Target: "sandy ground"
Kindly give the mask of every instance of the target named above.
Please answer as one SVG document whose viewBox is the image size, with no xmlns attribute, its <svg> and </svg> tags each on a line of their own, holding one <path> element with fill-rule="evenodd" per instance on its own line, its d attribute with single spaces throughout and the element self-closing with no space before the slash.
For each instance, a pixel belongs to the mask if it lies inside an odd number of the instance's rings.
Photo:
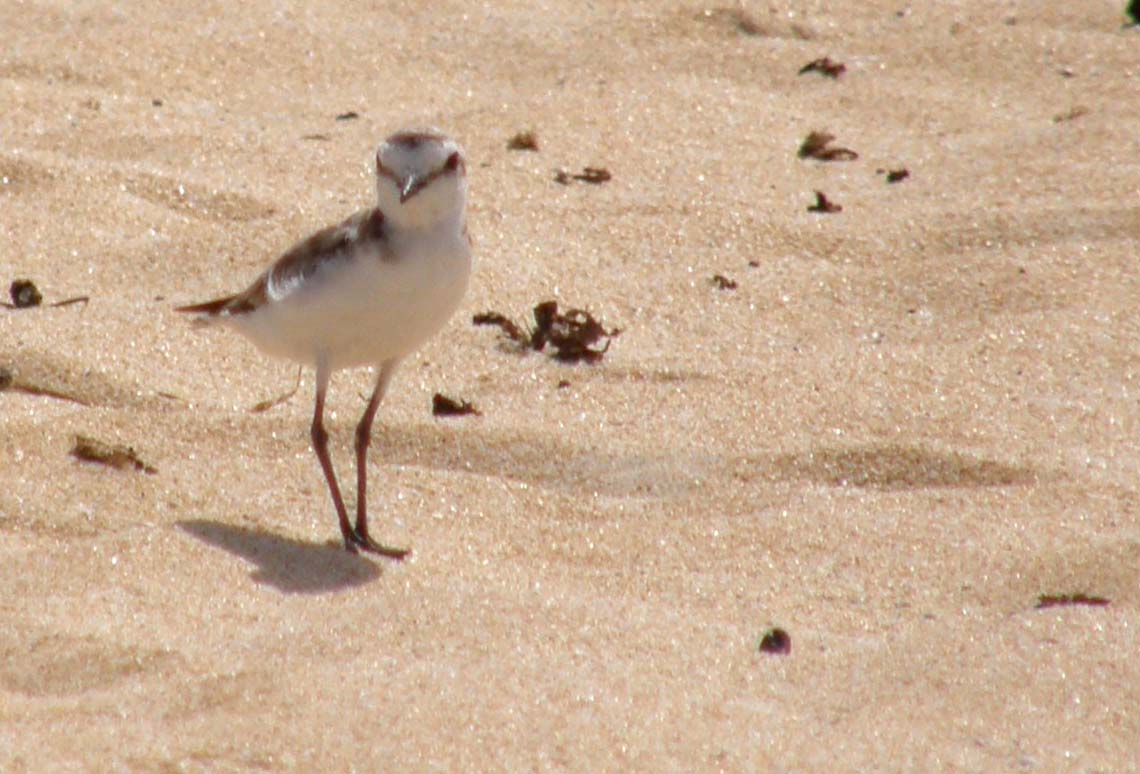
<svg viewBox="0 0 1140 774">
<path fill-rule="evenodd" d="M 0 361 L 15 377 L 0 399 L 0 770 L 77 770 L 1135 771 L 1140 742 L 1140 99 L 1140 29 L 1122 29 L 1124 2 L 640 3 L 371 4 L 202 3 L 191 13 L 165 3 L 23 2 L 0 1 L 0 280 L 33 279 L 46 305 L 0 312 Z M 404 564 L 353 557 L 338 549 L 334 514 L 309 443 L 312 373 L 292 401 L 262 414 L 248 407 L 289 387 L 295 372 L 230 333 L 193 331 L 172 306 L 239 289 L 294 240 L 371 202 L 371 152 L 391 129 L 427 122 L 456 135 L 468 149 L 476 273 L 461 312 L 399 374 L 374 436 L 370 501 L 383 539 L 414 548 Z M 577 366 L 505 351 L 493 329 L 471 325 L 472 314 L 493 309 L 521 321 L 544 298 L 585 308 L 621 331 L 601 363 Z M 351 482 L 351 433 L 370 381 L 366 370 L 334 378 L 330 407 L 335 461 Z M 79 462 L 68 455 L 77 433 L 131 446 L 156 474 Z M 809 131 L 826 131 L 859 159 L 827 162 L 796 158 Z M 432 418 L 434 391 L 475 402 L 480 417 Z M 606 167 L 610 182 L 557 184 L 555 170 Z M 762 653 L 757 645 L 773 625 L 790 635 L 790 654 Z M 1038 608 L 1040 596 L 1081 593 L 1109 603 Z M 798 69 L 824 54 L 847 66 L 837 80 Z M 534 129 L 539 152 L 508 151 L 508 137 Z M 843 211 L 807 212 L 817 189 Z M 82 294 L 87 304 L 46 306 Z"/>
</svg>

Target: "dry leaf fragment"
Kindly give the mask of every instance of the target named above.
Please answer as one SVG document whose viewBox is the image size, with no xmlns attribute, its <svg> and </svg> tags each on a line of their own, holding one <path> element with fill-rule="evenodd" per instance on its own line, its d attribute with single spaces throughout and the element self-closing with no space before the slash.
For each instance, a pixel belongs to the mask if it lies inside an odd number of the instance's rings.
<svg viewBox="0 0 1140 774">
<path fill-rule="evenodd" d="M 773 627 L 764 634 L 759 645 L 759 651 L 774 655 L 785 655 L 791 653 L 791 642 L 790 637 L 786 631 L 778 627 Z"/>
<path fill-rule="evenodd" d="M 456 416 L 473 415 L 480 416 L 481 412 L 470 402 L 466 401 L 453 399 L 440 393 L 434 393 L 432 403 L 432 412 L 433 416 Z"/>
<path fill-rule="evenodd" d="M 1091 596 L 1084 593 L 1051 595 L 1045 594 L 1039 596 L 1036 608 L 1041 609 L 1057 606 L 1074 606 L 1078 605 L 1093 606 L 1106 606 L 1111 602 L 1107 598 L 1096 596 Z"/>
<path fill-rule="evenodd" d="M 75 437 L 75 442 L 70 454 L 80 460 L 107 465 L 121 470 L 131 468 L 142 471 L 148 474 L 154 474 L 158 471 L 152 466 L 142 461 L 131 447 L 119 444 L 110 444 L 78 433 Z"/>
<path fill-rule="evenodd" d="M 538 151 L 539 147 L 536 133 L 530 130 L 518 132 L 508 140 L 507 147 L 509 150 L 532 151 Z"/>
<path fill-rule="evenodd" d="M 799 148 L 797 155 L 801 158 L 811 158 L 823 161 L 850 161 L 858 158 L 858 154 L 853 150 L 842 147 L 829 147 L 835 136 L 829 133 L 817 131 L 811 131 Z"/>
<path fill-rule="evenodd" d="M 596 185 L 606 182 L 612 179 L 612 175 L 606 168 L 586 166 L 580 173 L 570 173 L 565 170 L 560 169 L 556 171 L 554 181 L 563 185 L 567 185 L 574 180 Z"/>
<path fill-rule="evenodd" d="M 836 79 L 846 71 L 845 64 L 836 62 L 827 57 L 823 57 L 810 62 L 799 70 L 798 74 L 802 75 L 811 72 L 818 72 L 823 75 L 831 78 Z"/>
<path fill-rule="evenodd" d="M 815 191 L 816 201 L 814 204 L 808 206 L 807 209 L 810 212 L 822 213 L 827 214 L 841 212 L 843 208 L 838 204 L 829 200 L 823 192 L 819 190 Z"/>
</svg>

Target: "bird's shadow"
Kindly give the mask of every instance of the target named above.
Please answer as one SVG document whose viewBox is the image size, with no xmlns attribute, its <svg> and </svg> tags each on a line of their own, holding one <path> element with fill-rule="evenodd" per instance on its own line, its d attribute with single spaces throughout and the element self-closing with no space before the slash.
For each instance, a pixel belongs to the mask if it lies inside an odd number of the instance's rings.
<svg viewBox="0 0 1140 774">
<path fill-rule="evenodd" d="M 218 547 L 257 565 L 250 577 L 256 582 L 272 586 L 286 593 L 316 594 L 334 592 L 368 583 L 378 577 L 381 571 L 377 565 L 365 558 L 330 545 L 304 542 L 258 530 L 205 519 L 177 521 L 178 528 L 211 545 Z"/>
</svg>

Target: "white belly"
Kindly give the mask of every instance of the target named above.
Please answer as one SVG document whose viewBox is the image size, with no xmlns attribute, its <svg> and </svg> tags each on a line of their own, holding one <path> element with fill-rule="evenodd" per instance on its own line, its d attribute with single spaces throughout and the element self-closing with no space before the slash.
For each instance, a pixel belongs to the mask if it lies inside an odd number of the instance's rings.
<svg viewBox="0 0 1140 774">
<path fill-rule="evenodd" d="M 471 268 L 471 254 L 465 239 L 458 235 L 452 240 L 411 240 L 393 245 L 392 260 L 384 261 L 374 254 L 359 255 L 324 272 L 316 273 L 282 298 L 276 299 L 250 314 L 231 317 L 228 322 L 267 353 L 311 365 L 324 355 L 333 370 L 381 363 L 410 354 L 438 332 L 457 309 L 466 290 Z"/>
</svg>

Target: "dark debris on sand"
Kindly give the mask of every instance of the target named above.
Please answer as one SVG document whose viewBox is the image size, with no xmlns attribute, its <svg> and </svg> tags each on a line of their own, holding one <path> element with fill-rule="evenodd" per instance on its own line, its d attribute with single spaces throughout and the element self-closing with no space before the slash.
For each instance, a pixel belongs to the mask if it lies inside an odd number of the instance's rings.
<svg viewBox="0 0 1140 774">
<path fill-rule="evenodd" d="M 531 337 L 531 346 L 540 352 L 548 345 L 552 346 L 555 359 L 565 362 L 594 362 L 601 359 L 609 347 L 612 338 L 620 333 L 619 329 L 608 330 L 587 311 L 580 309 L 570 309 L 563 313 L 559 313 L 557 301 L 546 301 L 535 306 L 533 312 L 536 324 Z M 600 348 L 595 345 L 604 340 Z"/>
<path fill-rule="evenodd" d="M 537 135 L 534 131 L 529 130 L 518 132 L 509 139 L 507 145 L 508 150 L 523 151 L 532 151 L 537 152 L 539 149 Z"/>
<path fill-rule="evenodd" d="M 842 206 L 832 201 L 821 191 L 815 190 L 816 202 L 806 208 L 810 212 L 828 214 L 837 213 L 842 211 Z"/>
<path fill-rule="evenodd" d="M 102 464 L 122 470 L 129 469 L 140 470 L 148 474 L 157 474 L 156 468 L 142 461 L 132 447 L 108 443 L 91 437 L 78 434 L 75 438 L 75 442 L 70 454 L 80 460 Z"/>
<path fill-rule="evenodd" d="M 497 312 L 486 312 L 473 315 L 472 323 L 477 326 L 493 325 L 499 327 L 503 334 L 514 344 L 523 349 L 530 349 L 530 334 L 523 331 L 521 327 L 504 315 Z"/>
<path fill-rule="evenodd" d="M 834 134 L 812 130 L 802 143 L 797 153 L 800 158 L 809 158 L 824 161 L 850 161 L 858 159 L 858 154 L 849 148 L 841 147 L 831 147 L 832 141 L 836 139 Z"/>
<path fill-rule="evenodd" d="M 42 306 L 43 296 L 33 281 L 26 279 L 16 279 L 9 285 L 9 292 L 10 302 L 0 302 L 1 305 L 9 309 L 27 309 Z M 49 304 L 50 307 L 63 307 L 78 303 L 86 303 L 90 300 L 88 296 L 78 296 Z"/>
<path fill-rule="evenodd" d="M 798 72 L 799 75 L 813 72 L 817 72 L 827 77 L 836 79 L 846 71 L 845 64 L 836 62 L 827 57 L 823 57 L 814 60 L 803 66 Z"/>
<path fill-rule="evenodd" d="M 14 280 L 10 285 L 9 292 L 12 307 L 19 309 L 29 308 L 39 306 L 42 301 L 42 295 L 36 286 L 31 280 L 23 279 Z"/>
<path fill-rule="evenodd" d="M 1059 594 L 1055 595 L 1043 594 L 1039 596 L 1036 608 L 1042 609 L 1059 606 L 1106 606 L 1111 602 L 1107 598 L 1096 596 L 1091 596 L 1084 593 L 1076 593 L 1072 594 Z"/>
<path fill-rule="evenodd" d="M 557 301 L 550 300 L 537 304 L 532 311 L 536 326 L 528 332 L 499 312 L 487 312 L 473 316 L 473 325 L 497 325 L 517 351 L 544 351 L 549 345 L 553 357 L 562 362 L 576 362 L 583 361 L 590 363 L 600 360 L 608 349 L 612 338 L 620 334 L 620 329 L 607 329 L 587 311 L 575 308 L 560 312 Z"/>
<path fill-rule="evenodd" d="M 561 169 L 557 170 L 554 178 L 555 182 L 564 185 L 568 185 L 572 181 L 579 181 L 591 184 L 598 185 L 607 182 L 612 179 L 612 175 L 608 169 L 600 167 L 593 167 L 587 166 L 579 173 L 571 173 Z"/>
<path fill-rule="evenodd" d="M 481 416 L 481 412 L 470 402 L 466 401 L 453 399 L 440 393 L 434 393 L 432 401 L 432 412 L 433 416 L 438 416 L 449 417 L 470 415 Z"/>
<path fill-rule="evenodd" d="M 773 655 L 788 655 L 791 651 L 791 641 L 790 636 L 784 629 L 777 627 L 773 627 L 764 634 L 759 645 L 759 649 L 761 652 Z"/>
</svg>

